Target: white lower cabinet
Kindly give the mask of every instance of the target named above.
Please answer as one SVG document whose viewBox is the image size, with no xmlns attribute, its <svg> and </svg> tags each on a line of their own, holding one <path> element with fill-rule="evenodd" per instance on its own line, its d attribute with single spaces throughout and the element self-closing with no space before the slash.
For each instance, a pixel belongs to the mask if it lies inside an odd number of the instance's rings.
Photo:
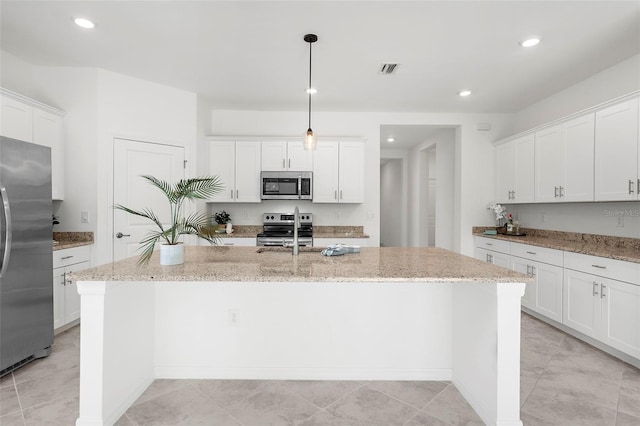
<svg viewBox="0 0 640 426">
<path fill-rule="evenodd" d="M 90 246 L 82 246 L 73 248 L 58 250 L 53 252 L 53 288 L 54 320 L 54 330 L 60 329 L 80 318 L 80 297 L 78 293 L 76 283 L 71 281 L 68 276 L 70 273 L 86 269 L 91 266 L 91 250 Z"/>
<path fill-rule="evenodd" d="M 640 359 L 640 286 L 633 283 L 640 283 L 640 264 L 619 261 L 574 253 L 565 252 L 566 270 L 564 284 L 564 307 L 563 322 L 568 326 L 627 354 Z"/>
<path fill-rule="evenodd" d="M 237 238 L 222 238 L 218 245 L 223 246 L 256 246 L 256 238 Z M 205 244 L 209 245 L 208 244 L 205 240 Z"/>
<path fill-rule="evenodd" d="M 506 268 L 511 268 L 510 243 L 507 241 L 499 240 L 490 238 L 475 237 L 476 245 L 474 257 L 485 262 Z"/>
</svg>

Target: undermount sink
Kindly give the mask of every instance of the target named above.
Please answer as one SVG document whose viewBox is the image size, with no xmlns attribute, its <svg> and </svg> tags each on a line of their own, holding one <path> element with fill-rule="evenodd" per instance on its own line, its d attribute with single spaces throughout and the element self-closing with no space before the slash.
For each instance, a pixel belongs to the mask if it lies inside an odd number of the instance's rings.
<svg viewBox="0 0 640 426">
<path fill-rule="evenodd" d="M 293 247 L 271 246 L 265 246 L 257 249 L 256 252 L 259 253 L 268 252 L 272 252 L 293 253 Z M 299 253 L 318 253 L 325 249 L 323 247 L 299 247 Z"/>
</svg>

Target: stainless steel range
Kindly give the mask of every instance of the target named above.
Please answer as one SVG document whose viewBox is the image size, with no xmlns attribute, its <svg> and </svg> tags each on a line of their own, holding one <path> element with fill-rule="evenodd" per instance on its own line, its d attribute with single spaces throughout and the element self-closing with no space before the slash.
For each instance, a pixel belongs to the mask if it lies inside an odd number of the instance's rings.
<svg viewBox="0 0 640 426">
<path fill-rule="evenodd" d="M 263 215 L 263 232 L 257 235 L 257 246 L 292 246 L 294 239 L 294 227 L 295 217 L 294 213 L 267 213 Z M 312 213 L 299 213 L 299 219 L 298 238 L 299 246 L 313 246 L 313 236 Z"/>
</svg>

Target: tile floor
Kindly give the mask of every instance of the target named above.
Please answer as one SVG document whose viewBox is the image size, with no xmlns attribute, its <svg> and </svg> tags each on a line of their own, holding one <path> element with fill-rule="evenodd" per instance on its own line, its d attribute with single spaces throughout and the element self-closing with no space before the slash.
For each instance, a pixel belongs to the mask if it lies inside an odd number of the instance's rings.
<svg viewBox="0 0 640 426">
<path fill-rule="evenodd" d="M 118 426 L 145 425 L 178 425 L 239 426 L 294 425 L 315 426 L 396 425 L 413 426 L 482 425 L 481 420 L 451 384 L 446 382 L 333 382 L 279 381 L 157 380 L 117 422 Z M 523 313 L 522 330 L 521 418 L 526 426 L 543 425 L 574 426 L 640 426 L 640 371 L 597 350 Z M 56 337 L 52 355 L 45 359 L 36 361 L 0 379 L 0 426 L 74 425 L 78 412 L 79 326 Z"/>
</svg>

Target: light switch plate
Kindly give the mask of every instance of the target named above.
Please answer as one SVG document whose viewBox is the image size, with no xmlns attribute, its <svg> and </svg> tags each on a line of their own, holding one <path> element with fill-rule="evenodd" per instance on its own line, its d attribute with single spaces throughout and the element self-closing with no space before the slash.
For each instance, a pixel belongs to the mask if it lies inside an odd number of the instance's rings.
<svg viewBox="0 0 640 426">
<path fill-rule="evenodd" d="M 81 214 L 81 223 L 89 223 L 89 212 L 85 211 L 82 211 Z"/>
</svg>

